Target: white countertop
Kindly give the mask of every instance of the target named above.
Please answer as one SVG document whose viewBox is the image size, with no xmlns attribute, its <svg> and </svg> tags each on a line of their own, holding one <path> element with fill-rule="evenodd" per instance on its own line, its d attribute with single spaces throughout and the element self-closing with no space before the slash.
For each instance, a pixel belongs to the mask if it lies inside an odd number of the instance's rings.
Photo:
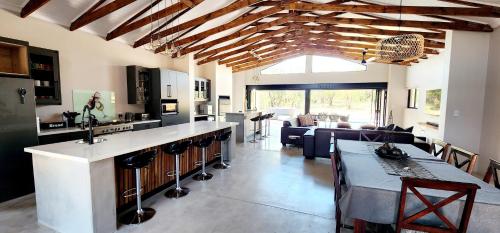
<svg viewBox="0 0 500 233">
<path fill-rule="evenodd" d="M 82 131 L 81 128 L 77 127 L 72 127 L 68 128 L 61 128 L 57 129 L 41 130 L 38 134 L 38 136 L 45 136 L 59 134 L 69 133 Z M 138 121 L 130 122 L 133 124 L 145 124 L 150 123 L 159 122 L 162 120 L 146 120 L 142 121 Z"/>
<path fill-rule="evenodd" d="M 89 163 L 114 157 L 143 149 L 165 144 L 183 139 L 192 137 L 226 128 L 237 125 L 237 123 L 227 122 L 199 121 L 200 122 L 189 123 L 170 126 L 138 131 L 133 131 L 103 136 L 107 141 L 91 145 L 85 144 L 77 144 L 76 141 L 71 141 L 25 148 L 24 151 L 39 156 L 47 156 L 56 158 L 65 159 Z"/>
</svg>

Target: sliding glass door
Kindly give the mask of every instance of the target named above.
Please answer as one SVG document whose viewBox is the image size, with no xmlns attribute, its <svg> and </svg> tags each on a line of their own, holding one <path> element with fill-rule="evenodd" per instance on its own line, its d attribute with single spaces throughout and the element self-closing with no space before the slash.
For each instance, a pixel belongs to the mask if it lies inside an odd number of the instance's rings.
<svg viewBox="0 0 500 233">
<path fill-rule="evenodd" d="M 297 115 L 305 113 L 305 90 L 254 90 L 252 94 L 255 99 L 255 108 L 260 111 L 267 112 L 275 112 L 278 116 L 289 117 L 293 117 Z"/>
</svg>

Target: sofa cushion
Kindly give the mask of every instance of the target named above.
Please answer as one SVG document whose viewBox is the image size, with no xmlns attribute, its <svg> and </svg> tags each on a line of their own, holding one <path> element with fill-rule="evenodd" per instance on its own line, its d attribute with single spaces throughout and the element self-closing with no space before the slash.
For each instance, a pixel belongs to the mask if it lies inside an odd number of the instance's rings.
<svg viewBox="0 0 500 233">
<path fill-rule="evenodd" d="M 350 123 L 346 122 L 338 122 L 337 124 L 337 128 L 350 129 L 351 129 L 351 127 Z"/>
<path fill-rule="evenodd" d="M 298 118 L 300 126 L 303 127 L 314 126 L 314 121 L 313 117 L 309 114 L 305 114 L 307 115 L 299 115 Z"/>
<path fill-rule="evenodd" d="M 413 130 L 413 126 L 406 129 L 403 128 L 398 126 L 395 126 L 394 131 L 397 132 L 405 132 L 412 133 Z"/>
</svg>

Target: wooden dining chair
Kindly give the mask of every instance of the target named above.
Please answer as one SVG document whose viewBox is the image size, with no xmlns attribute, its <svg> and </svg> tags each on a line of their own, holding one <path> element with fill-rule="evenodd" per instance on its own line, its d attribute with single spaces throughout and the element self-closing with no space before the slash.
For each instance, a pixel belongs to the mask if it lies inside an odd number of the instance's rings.
<svg viewBox="0 0 500 233">
<path fill-rule="evenodd" d="M 459 169 L 466 167 L 465 171 L 471 175 L 473 171 L 477 162 L 478 156 L 479 155 L 459 147 L 453 146 L 451 146 L 448 158 L 448 163 L 452 164 Z"/>
<path fill-rule="evenodd" d="M 385 134 L 383 131 L 365 130 L 360 130 L 360 141 L 377 142 L 383 142 L 385 138 Z"/>
<path fill-rule="evenodd" d="M 335 214 L 336 226 L 335 231 L 336 233 L 340 233 L 341 223 L 341 215 L 340 204 L 341 192 L 340 171 L 339 173 L 340 160 L 339 155 L 337 149 L 332 153 L 330 153 L 332 167 L 334 184 L 334 194 L 335 210 Z M 336 143 L 334 144 L 335 148 L 336 148 Z"/>
<path fill-rule="evenodd" d="M 398 216 L 396 227 L 396 233 L 400 233 L 402 229 L 428 232 L 431 233 L 441 233 L 445 232 L 456 233 L 466 233 L 477 189 L 481 189 L 478 185 L 470 183 L 464 183 L 447 181 L 423 179 L 408 177 L 401 177 L 402 183 Z M 459 200 L 462 196 L 466 196 L 464 208 L 462 210 L 459 226 L 454 225 L 454 221 L 447 218 L 440 210 L 447 205 Z M 456 193 L 436 203 L 432 203 L 416 189 L 426 189 L 441 190 L 454 192 Z M 406 204 L 408 192 L 408 189 L 427 207 L 422 210 L 409 216 L 405 216 Z M 418 220 L 431 213 L 438 217 L 443 223 L 441 226 L 433 226 L 420 223 Z"/>
<path fill-rule="evenodd" d="M 491 178 L 493 177 L 494 184 L 496 188 L 500 189 L 500 182 L 498 176 L 498 172 L 500 169 L 500 162 L 496 161 L 497 160 L 490 159 L 490 163 L 487 171 L 483 179 L 484 182 L 489 183 L 491 182 Z"/>
<path fill-rule="evenodd" d="M 451 146 L 451 144 L 445 142 L 439 139 L 433 139 L 431 144 L 429 153 L 432 155 L 436 157 L 440 157 L 442 160 L 446 161 L 449 153 L 449 150 Z"/>
</svg>

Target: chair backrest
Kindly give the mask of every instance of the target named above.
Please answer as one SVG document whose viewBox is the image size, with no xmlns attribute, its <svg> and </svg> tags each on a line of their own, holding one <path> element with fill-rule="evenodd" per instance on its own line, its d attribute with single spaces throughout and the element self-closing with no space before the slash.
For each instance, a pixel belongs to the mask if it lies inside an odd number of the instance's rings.
<svg viewBox="0 0 500 233">
<path fill-rule="evenodd" d="M 458 168 L 461 169 L 465 167 L 465 171 L 470 174 L 471 174 L 474 169 L 477 162 L 478 156 L 478 155 L 472 152 L 466 150 L 462 148 L 454 146 L 451 146 L 448 158 L 448 163 L 453 164 Z"/>
<path fill-rule="evenodd" d="M 476 191 L 481 188 L 477 184 L 454 182 L 406 177 L 401 177 L 402 183 L 398 216 L 396 227 L 396 233 L 400 233 L 402 229 L 421 231 L 432 233 L 437 232 L 441 233 L 446 232 L 466 233 L 475 197 Z M 451 221 L 439 211 L 445 206 L 455 201 L 460 201 L 459 199 L 464 196 L 466 196 L 464 208 L 462 210 L 459 227 L 452 224 L 456 221 Z M 405 211 L 408 189 L 426 206 L 426 208 L 418 212 L 407 217 L 405 215 Z M 456 193 L 436 203 L 432 203 L 415 188 L 424 189 L 442 190 L 454 192 Z M 437 216 L 444 224 L 440 226 L 431 226 L 418 223 L 418 220 L 431 213 Z"/>
<path fill-rule="evenodd" d="M 340 154 L 339 154 L 337 149 L 336 140 L 334 140 L 334 152 L 330 154 L 331 161 L 333 174 L 334 194 L 334 200 L 336 212 L 335 214 L 336 224 L 336 233 L 340 233 L 341 216 L 340 203 L 341 194 L 340 169 Z"/>
<path fill-rule="evenodd" d="M 429 153 L 436 157 L 440 157 L 441 159 L 446 161 L 447 157 L 449 153 L 449 150 L 451 146 L 450 144 L 438 139 L 433 139 L 431 145 Z"/>
<path fill-rule="evenodd" d="M 366 130 L 360 130 L 360 141 L 379 142 L 383 142 L 385 139 L 385 133 L 384 131 Z"/>
<path fill-rule="evenodd" d="M 500 183 L 498 175 L 498 171 L 500 170 L 500 162 L 496 161 L 497 160 L 490 159 L 490 163 L 487 171 L 485 175 L 483 180 L 484 182 L 489 183 L 491 182 L 491 178 L 493 177 L 495 187 L 499 189 L 500 189 Z"/>
</svg>

